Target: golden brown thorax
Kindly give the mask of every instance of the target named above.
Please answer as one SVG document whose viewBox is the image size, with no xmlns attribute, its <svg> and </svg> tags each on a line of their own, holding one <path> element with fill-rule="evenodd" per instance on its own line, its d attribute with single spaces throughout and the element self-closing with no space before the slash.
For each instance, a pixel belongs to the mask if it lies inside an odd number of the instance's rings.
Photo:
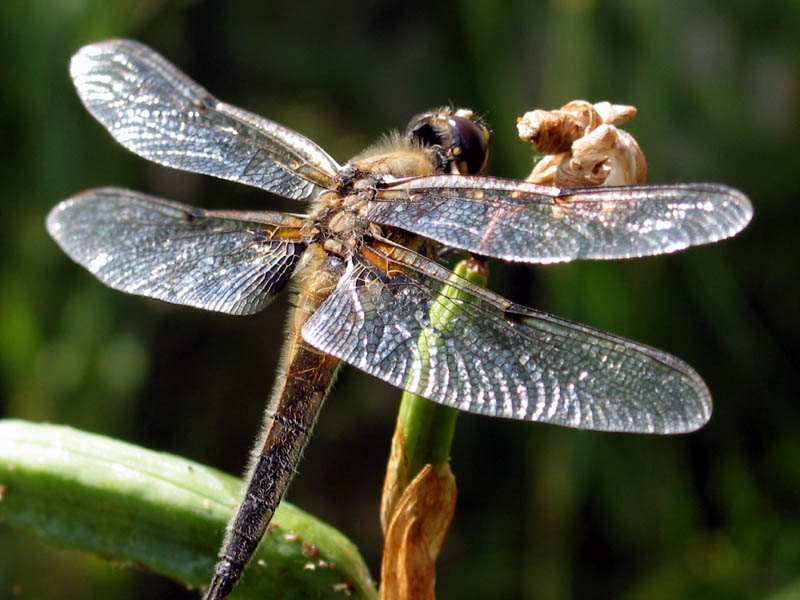
<svg viewBox="0 0 800 600">
<path fill-rule="evenodd" d="M 323 247 L 326 252 L 346 257 L 352 254 L 363 237 L 368 233 L 419 248 L 419 244 L 414 244 L 411 236 L 400 231 L 379 226 L 368 222 L 365 217 L 369 204 L 368 194 L 358 192 L 371 182 L 367 178 L 356 183 L 353 193 L 343 196 L 334 192 L 323 193 L 318 199 L 311 218 L 321 234 Z M 398 178 L 434 174 L 435 170 L 431 153 L 417 145 L 408 142 L 398 137 L 368 150 L 352 159 L 349 163 L 364 172 L 388 175 Z"/>
</svg>

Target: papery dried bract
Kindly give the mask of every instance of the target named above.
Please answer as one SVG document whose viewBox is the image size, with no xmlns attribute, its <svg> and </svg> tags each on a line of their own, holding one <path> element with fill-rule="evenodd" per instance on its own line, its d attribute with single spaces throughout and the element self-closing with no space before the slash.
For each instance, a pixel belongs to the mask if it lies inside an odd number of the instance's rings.
<svg viewBox="0 0 800 600">
<path fill-rule="evenodd" d="M 535 166 L 527 180 L 536 183 L 568 187 L 607 185 L 621 185 L 643 183 L 646 179 L 646 163 L 643 153 L 631 135 L 615 126 L 631 119 L 636 113 L 635 107 L 602 102 L 595 104 L 580 100 L 575 100 L 554 111 L 534 110 L 519 118 L 517 125 L 520 138 L 531 143 L 535 151 L 545 155 Z"/>
<path fill-rule="evenodd" d="M 426 465 L 403 491 L 394 505 L 385 534 L 384 550 L 381 569 L 381 581 L 379 595 L 381 600 L 435 600 L 435 561 L 445 540 L 455 510 L 456 494 L 455 479 L 448 462 L 437 465 Z"/>
</svg>

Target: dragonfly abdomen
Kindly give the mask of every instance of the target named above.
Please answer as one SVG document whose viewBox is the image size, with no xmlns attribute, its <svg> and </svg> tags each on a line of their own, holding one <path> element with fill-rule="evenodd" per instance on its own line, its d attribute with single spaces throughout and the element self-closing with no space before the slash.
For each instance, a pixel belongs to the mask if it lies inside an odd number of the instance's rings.
<svg viewBox="0 0 800 600">
<path fill-rule="evenodd" d="M 292 314 L 288 354 L 285 358 L 284 367 L 265 415 L 265 425 L 261 436 L 254 449 L 246 478 L 246 487 L 238 510 L 230 524 L 220 554 L 214 577 L 206 595 L 207 600 L 222 598 L 230 591 L 254 553 L 288 487 L 340 361 L 309 346 L 299 334 L 302 326 L 333 290 L 344 269 L 344 262 L 339 258 L 322 253 L 312 259 L 311 272 L 298 297 L 296 307 Z"/>
</svg>

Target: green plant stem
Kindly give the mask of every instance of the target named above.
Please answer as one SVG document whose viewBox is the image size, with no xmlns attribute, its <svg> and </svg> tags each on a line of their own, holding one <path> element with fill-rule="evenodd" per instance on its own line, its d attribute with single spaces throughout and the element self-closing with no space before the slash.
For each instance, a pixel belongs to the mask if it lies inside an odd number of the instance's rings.
<svg viewBox="0 0 800 600">
<path fill-rule="evenodd" d="M 450 452 L 458 410 L 434 403 L 409 392 L 404 392 L 398 415 L 398 422 L 404 436 L 407 462 L 409 470 L 408 479 L 410 482 L 426 464 L 438 465 L 449 460 Z M 449 320 L 457 314 L 458 304 L 448 300 L 456 299 L 468 302 L 471 297 L 446 284 L 440 292 L 440 299 L 435 302 L 431 309 L 431 321 L 439 330 L 446 330 Z M 457 263 L 450 281 L 455 282 L 461 279 L 466 279 L 478 285 L 486 286 L 488 275 L 484 264 L 476 259 L 470 258 Z M 427 340 L 421 335 L 418 344 L 422 357 L 428 353 Z"/>
</svg>

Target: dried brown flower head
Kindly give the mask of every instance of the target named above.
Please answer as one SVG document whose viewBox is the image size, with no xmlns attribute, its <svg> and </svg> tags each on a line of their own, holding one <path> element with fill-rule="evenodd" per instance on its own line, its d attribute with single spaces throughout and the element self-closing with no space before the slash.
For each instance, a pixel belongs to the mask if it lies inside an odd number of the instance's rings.
<svg viewBox="0 0 800 600">
<path fill-rule="evenodd" d="M 565 105 L 560 109 L 551 111 L 535 110 L 527 113 L 518 119 L 517 126 L 520 138 L 531 143 L 535 151 L 545 155 L 535 166 L 527 180 L 537 183 L 568 187 L 643 183 L 646 179 L 646 163 L 643 153 L 632 135 L 616 126 L 630 120 L 636 113 L 635 107 L 602 102 L 594 104 L 577 99 Z"/>
</svg>

